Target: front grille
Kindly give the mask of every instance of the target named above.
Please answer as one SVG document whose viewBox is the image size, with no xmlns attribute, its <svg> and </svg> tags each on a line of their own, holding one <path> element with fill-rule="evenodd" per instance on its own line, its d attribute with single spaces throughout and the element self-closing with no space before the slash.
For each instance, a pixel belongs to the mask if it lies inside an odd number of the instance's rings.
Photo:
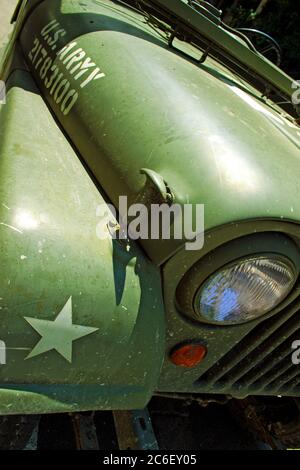
<svg viewBox="0 0 300 470">
<path fill-rule="evenodd" d="M 225 393 L 237 396 L 256 395 L 300 395 L 300 366 L 292 363 L 292 350 L 291 345 L 294 340 L 300 340 L 300 300 L 298 299 L 285 310 L 259 324 L 224 356 L 200 377 L 196 383 L 200 389 L 217 393 Z"/>
</svg>

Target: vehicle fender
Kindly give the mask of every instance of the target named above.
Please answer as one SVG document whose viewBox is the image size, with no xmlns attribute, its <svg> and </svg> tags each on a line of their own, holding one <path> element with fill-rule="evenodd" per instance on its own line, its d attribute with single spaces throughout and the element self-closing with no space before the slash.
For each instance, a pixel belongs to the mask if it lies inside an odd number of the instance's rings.
<svg viewBox="0 0 300 470">
<path fill-rule="evenodd" d="M 16 69 L 7 81 L 7 101 L 0 108 L 0 252 L 1 274 L 0 305 L 0 337 L 3 348 L 0 364 L 0 414 L 29 414 L 98 409 L 128 409 L 145 407 L 157 384 L 164 356 L 164 311 L 162 297 L 160 272 L 135 244 L 114 240 L 108 230 L 107 237 L 99 238 L 99 223 L 104 223 L 98 215 L 100 207 L 109 209 L 103 197 L 53 118 L 28 72 Z"/>
</svg>

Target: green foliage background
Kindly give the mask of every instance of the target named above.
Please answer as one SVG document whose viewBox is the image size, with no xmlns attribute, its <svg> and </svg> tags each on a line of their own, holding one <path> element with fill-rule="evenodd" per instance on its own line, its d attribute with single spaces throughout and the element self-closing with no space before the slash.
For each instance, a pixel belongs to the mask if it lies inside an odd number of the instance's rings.
<svg viewBox="0 0 300 470">
<path fill-rule="evenodd" d="M 237 2 L 224 0 L 215 3 L 222 8 L 226 15 L 228 11 L 233 15 L 230 21 L 230 25 L 234 27 L 245 27 L 256 28 L 269 34 L 280 44 L 283 50 L 283 57 L 282 68 L 297 79 L 300 79 L 300 0 L 269 0 L 260 15 L 255 16 L 255 12 L 260 4 L 260 0 L 240 0 Z"/>
</svg>

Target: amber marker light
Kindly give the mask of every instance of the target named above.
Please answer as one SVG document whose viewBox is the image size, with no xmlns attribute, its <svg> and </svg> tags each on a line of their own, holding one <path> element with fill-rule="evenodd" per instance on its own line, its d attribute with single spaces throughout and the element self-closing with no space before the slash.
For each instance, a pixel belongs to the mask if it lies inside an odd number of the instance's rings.
<svg viewBox="0 0 300 470">
<path fill-rule="evenodd" d="M 189 368 L 195 367 L 204 359 L 207 353 L 207 349 L 204 345 L 195 343 L 184 343 L 186 344 L 181 344 L 175 347 L 172 351 L 170 355 L 170 359 L 172 363 L 178 366 Z"/>
</svg>

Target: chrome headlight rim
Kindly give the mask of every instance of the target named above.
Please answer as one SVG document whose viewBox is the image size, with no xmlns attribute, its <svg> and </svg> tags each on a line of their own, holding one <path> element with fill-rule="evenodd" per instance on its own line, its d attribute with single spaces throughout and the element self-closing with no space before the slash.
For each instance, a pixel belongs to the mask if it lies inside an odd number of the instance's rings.
<svg viewBox="0 0 300 470">
<path fill-rule="evenodd" d="M 191 267 L 177 286 L 175 301 L 177 311 L 185 320 L 189 320 L 193 322 L 195 326 L 228 327 L 232 327 L 247 323 L 255 322 L 259 323 L 272 316 L 286 307 L 299 296 L 299 291 L 295 286 L 300 282 L 299 278 L 300 270 L 300 252 L 299 247 L 293 239 L 284 233 L 276 232 L 263 232 L 244 236 L 233 240 L 219 246 L 208 253 Z M 205 282 L 213 275 L 227 266 L 235 264 L 239 260 L 248 258 L 269 255 L 282 257 L 289 260 L 295 270 L 295 281 L 290 291 L 285 299 L 277 306 L 260 317 L 240 323 L 222 323 L 209 321 L 201 316 L 195 306 L 195 299 Z"/>
</svg>

